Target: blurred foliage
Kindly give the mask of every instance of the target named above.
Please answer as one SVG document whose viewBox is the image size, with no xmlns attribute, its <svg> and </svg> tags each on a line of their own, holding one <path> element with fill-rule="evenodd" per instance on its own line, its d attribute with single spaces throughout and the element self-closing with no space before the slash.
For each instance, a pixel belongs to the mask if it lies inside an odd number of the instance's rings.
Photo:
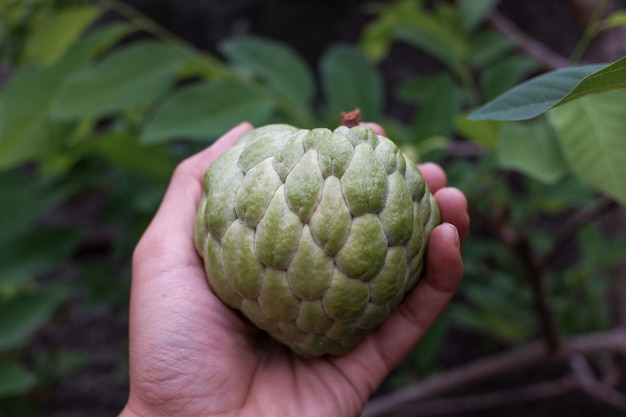
<svg viewBox="0 0 626 417">
<path fill-rule="evenodd" d="M 559 228 L 572 212 L 592 206 L 601 193 L 625 204 L 626 145 L 621 136 L 626 127 L 623 112 L 624 92 L 607 92 L 625 87 L 624 61 L 590 67 L 571 67 L 519 84 L 540 71 L 542 65 L 520 51 L 514 42 L 484 24 L 488 14 L 497 4 L 496 0 L 435 1 L 428 7 L 421 0 L 402 0 L 370 8 L 374 18 L 364 30 L 359 45 L 331 45 L 314 69 L 296 52 L 281 42 L 252 36 L 227 39 L 219 45 L 220 57 L 195 49 L 121 3 L 68 0 L 0 0 L 4 12 L 0 24 L 0 55 L 7 80 L 0 88 L 0 283 L 0 410 L 31 410 L 33 400 L 67 374 L 90 361 L 80 352 L 37 354 L 28 348 L 34 331 L 50 320 L 62 320 L 58 313 L 78 299 L 90 306 L 105 305 L 125 315 L 128 294 L 130 253 L 158 205 L 176 163 L 205 146 L 243 119 L 258 124 L 285 122 L 305 128 L 336 125 L 338 111 L 361 107 L 364 119 L 379 122 L 402 148 L 414 157 L 444 164 L 451 185 L 461 188 L 469 198 L 475 226 L 465 250 L 466 276 L 457 301 L 388 382 L 391 389 L 433 371 L 451 330 L 466 329 L 502 346 L 521 343 L 538 336 L 538 325 L 524 271 L 524 258 L 480 221 L 489 218 L 499 227 L 517 230 L 539 255 L 551 249 Z M 626 238 L 608 241 L 596 224 L 589 223 L 573 238 L 576 255 L 544 270 L 549 296 L 562 331 L 568 335 L 610 327 L 606 297 L 612 283 L 608 270 L 626 250 Z M 415 74 L 392 90 L 384 85 L 380 67 L 398 42 L 432 56 L 442 66 L 436 74 Z M 395 120 L 383 108 L 390 97 L 415 109 L 410 121 Z M 594 32 L 623 23 L 623 14 L 617 14 L 594 25 Z M 469 157 L 453 152 L 460 143 L 475 150 Z M 123 19 L 100 19 L 111 9 Z M 467 114 L 494 99 L 467 119 Z"/>
</svg>

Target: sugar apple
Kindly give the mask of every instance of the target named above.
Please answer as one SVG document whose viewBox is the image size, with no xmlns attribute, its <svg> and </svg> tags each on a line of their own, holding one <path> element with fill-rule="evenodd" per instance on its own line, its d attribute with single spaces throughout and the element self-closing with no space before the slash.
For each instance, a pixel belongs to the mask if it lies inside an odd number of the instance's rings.
<svg viewBox="0 0 626 417">
<path fill-rule="evenodd" d="M 392 141 L 363 126 L 341 126 L 333 131 L 323 128 L 307 130 L 283 124 L 275 124 L 257 128 L 244 135 L 207 169 L 203 183 L 203 193 L 195 225 L 194 243 L 204 262 L 209 285 L 215 294 L 227 305 L 242 312 L 253 324 L 304 357 L 344 354 L 354 348 L 364 336 L 382 322 L 414 286 L 422 273 L 424 254 L 430 233 L 440 221 L 439 210 L 418 169 Z"/>
</svg>

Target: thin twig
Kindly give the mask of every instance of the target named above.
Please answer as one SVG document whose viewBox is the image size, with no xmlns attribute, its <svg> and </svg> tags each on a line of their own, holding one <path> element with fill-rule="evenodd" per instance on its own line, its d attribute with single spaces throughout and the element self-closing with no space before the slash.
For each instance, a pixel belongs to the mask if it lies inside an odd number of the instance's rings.
<svg viewBox="0 0 626 417">
<path fill-rule="evenodd" d="M 449 414 L 459 414 L 464 415 L 471 412 L 510 406 L 535 401 L 552 398 L 579 390 L 577 382 L 570 376 L 552 381 L 538 383 L 524 387 L 474 395 L 461 396 L 422 401 L 417 405 L 409 406 L 403 409 L 397 411 L 408 417 L 422 417 Z"/>
<path fill-rule="evenodd" d="M 557 233 L 554 239 L 551 248 L 537 259 L 538 266 L 543 268 L 550 264 L 561 251 L 567 243 L 571 241 L 576 234 L 586 225 L 599 218 L 611 210 L 618 207 L 617 203 L 607 197 L 600 197 L 592 208 L 580 211 L 572 217 L 569 220 Z"/>
<path fill-rule="evenodd" d="M 389 394 L 371 399 L 361 417 L 383 417 L 422 400 L 451 392 L 458 388 L 515 371 L 523 368 L 527 369 L 557 359 L 565 359 L 577 354 L 586 355 L 591 355 L 604 352 L 626 352 L 626 329 L 618 328 L 608 332 L 598 333 L 574 337 L 564 340 L 561 351 L 555 356 L 550 354 L 543 342 L 533 342 L 522 348 L 481 359 L 393 392 Z"/>
<path fill-rule="evenodd" d="M 118 14 L 139 29 L 148 33 L 163 42 L 176 45 L 198 57 L 203 58 L 199 62 L 205 64 L 207 70 L 217 77 L 223 78 L 231 76 L 224 64 L 216 57 L 206 51 L 201 49 L 186 41 L 178 35 L 159 24 L 128 4 L 118 0 L 97 0 L 105 8 L 113 11 Z"/>
<path fill-rule="evenodd" d="M 559 329 L 553 308 L 549 300 L 549 296 L 544 277 L 546 271 L 537 262 L 537 257 L 528 238 L 519 235 L 517 241 L 514 247 L 519 254 L 521 254 L 523 261 L 522 266 L 525 271 L 524 278 L 530 286 L 533 300 L 533 305 L 537 318 L 541 333 L 551 353 L 557 353 L 562 347 L 561 333 Z"/>
<path fill-rule="evenodd" d="M 597 379 L 586 358 L 582 355 L 575 355 L 570 359 L 570 364 L 581 390 L 593 398 L 601 401 L 609 405 L 618 410 L 626 411 L 626 395 L 612 388 L 603 386 Z"/>
<path fill-rule="evenodd" d="M 479 210 L 472 210 L 471 216 L 480 220 L 489 231 L 511 248 L 511 252 L 519 257 L 519 264 L 522 271 L 522 277 L 528 284 L 531 290 L 535 317 L 538 326 L 550 352 L 557 353 L 561 346 L 560 333 L 553 310 L 549 302 L 548 292 L 544 282 L 545 269 L 539 263 L 537 257 L 528 239 L 524 237 L 515 229 L 506 225 L 505 221 L 497 216 L 493 218 L 484 216 Z"/>
<path fill-rule="evenodd" d="M 496 29 L 517 43 L 520 48 L 529 55 L 533 57 L 543 64 L 546 69 L 553 70 L 563 68 L 568 66 L 568 60 L 564 57 L 551 50 L 541 43 L 529 36 L 521 30 L 510 20 L 498 11 L 494 11 L 489 15 L 488 20 Z"/>
<path fill-rule="evenodd" d="M 596 28 L 599 21 L 603 16 L 609 4 L 610 0 L 599 0 L 592 10 L 581 38 L 575 48 L 570 57 L 570 64 L 577 64 L 582 58 L 589 48 L 590 45 L 598 33 Z"/>
</svg>

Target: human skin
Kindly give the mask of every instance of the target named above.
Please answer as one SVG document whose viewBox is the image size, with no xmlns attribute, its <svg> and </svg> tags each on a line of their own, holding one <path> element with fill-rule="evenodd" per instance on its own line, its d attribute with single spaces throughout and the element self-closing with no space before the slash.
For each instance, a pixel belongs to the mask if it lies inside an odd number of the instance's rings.
<svg viewBox="0 0 626 417">
<path fill-rule="evenodd" d="M 330 356 L 309 360 L 299 357 L 252 326 L 219 300 L 208 287 L 202 262 L 193 245 L 193 229 L 197 208 L 202 192 L 202 179 L 207 167 L 243 134 L 254 127 L 244 122 L 225 134 L 212 146 L 178 164 L 158 211 L 136 247 L 133 257 L 129 333 L 130 394 L 120 417 L 299 416 L 358 416 L 369 396 L 419 341 L 447 305 L 461 281 L 463 269 L 460 248 L 468 233 L 469 223 L 466 198 L 458 189 L 446 187 L 446 174 L 435 164 L 419 165 L 422 173 L 440 208 L 443 223 L 432 231 L 426 258 L 426 274 L 385 322 L 369 335 L 351 353 L 338 357 Z M 377 124 L 363 123 L 382 135 L 383 131 Z"/>
</svg>

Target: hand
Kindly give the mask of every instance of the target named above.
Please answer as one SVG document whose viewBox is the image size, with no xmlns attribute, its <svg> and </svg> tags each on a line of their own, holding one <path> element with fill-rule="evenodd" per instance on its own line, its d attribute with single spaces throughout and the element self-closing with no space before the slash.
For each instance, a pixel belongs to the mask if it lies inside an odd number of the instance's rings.
<svg viewBox="0 0 626 417">
<path fill-rule="evenodd" d="M 212 146 L 182 162 L 175 171 L 161 206 L 135 249 L 130 306 L 130 392 L 128 402 L 121 415 L 146 417 L 161 416 L 354 416 L 360 413 L 369 397 L 387 375 L 410 351 L 433 323 L 450 300 L 462 277 L 460 245 L 468 233 L 467 201 L 461 191 L 445 187 L 446 178 L 441 168 L 433 164 L 423 164 L 420 168 L 440 207 L 443 223 L 431 233 L 427 261 L 428 273 L 385 322 L 365 339 L 355 350 L 344 356 L 304 360 L 253 328 L 217 299 L 208 287 L 202 263 L 193 246 L 193 227 L 202 189 L 202 178 L 207 166 L 243 134 L 253 128 L 245 122 L 231 130 Z M 368 124 L 382 134 L 380 126 Z"/>
</svg>

